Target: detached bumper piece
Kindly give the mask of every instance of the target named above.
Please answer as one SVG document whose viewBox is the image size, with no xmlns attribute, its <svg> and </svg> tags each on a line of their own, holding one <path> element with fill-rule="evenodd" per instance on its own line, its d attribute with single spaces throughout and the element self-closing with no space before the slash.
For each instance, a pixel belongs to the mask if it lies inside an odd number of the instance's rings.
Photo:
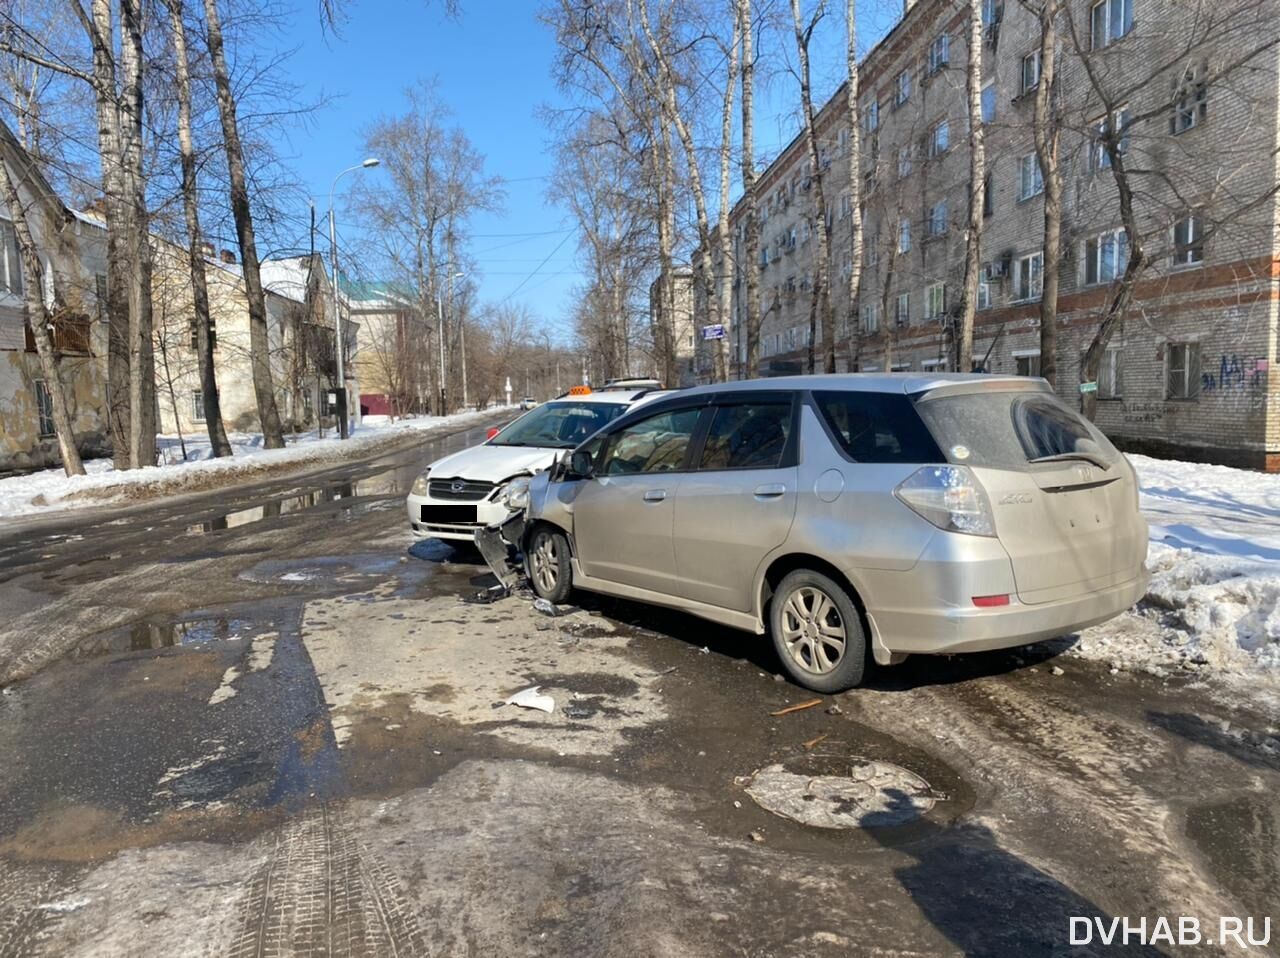
<svg viewBox="0 0 1280 958">
<path fill-rule="evenodd" d="M 518 585 L 523 575 L 523 566 L 512 558 L 513 548 L 517 551 L 522 541 L 525 523 L 524 511 L 512 514 L 500 523 L 494 523 L 477 530 L 475 534 L 475 541 L 477 548 L 504 589 L 508 593 Z"/>
</svg>

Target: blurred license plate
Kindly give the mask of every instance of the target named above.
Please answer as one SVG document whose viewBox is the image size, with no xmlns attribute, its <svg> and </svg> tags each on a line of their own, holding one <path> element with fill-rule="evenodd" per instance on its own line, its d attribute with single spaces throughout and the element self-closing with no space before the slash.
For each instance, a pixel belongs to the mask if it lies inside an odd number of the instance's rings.
<svg viewBox="0 0 1280 958">
<path fill-rule="evenodd" d="M 424 505 L 421 509 L 421 522 L 426 523 L 440 524 L 475 523 L 477 514 L 475 505 L 450 505 L 446 506 Z"/>
</svg>

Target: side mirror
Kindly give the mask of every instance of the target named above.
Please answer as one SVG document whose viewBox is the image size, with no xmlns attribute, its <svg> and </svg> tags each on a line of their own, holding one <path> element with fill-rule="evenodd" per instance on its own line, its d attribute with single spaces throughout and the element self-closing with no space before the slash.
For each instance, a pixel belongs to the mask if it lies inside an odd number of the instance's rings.
<svg viewBox="0 0 1280 958">
<path fill-rule="evenodd" d="M 569 470 L 571 478 L 587 479 L 591 478 L 593 471 L 592 456 L 584 450 L 575 450 L 570 457 Z"/>
</svg>

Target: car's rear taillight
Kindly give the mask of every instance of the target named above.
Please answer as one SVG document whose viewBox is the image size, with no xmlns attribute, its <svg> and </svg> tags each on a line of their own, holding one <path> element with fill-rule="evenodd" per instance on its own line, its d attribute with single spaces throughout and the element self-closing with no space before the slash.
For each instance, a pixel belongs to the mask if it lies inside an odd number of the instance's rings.
<svg viewBox="0 0 1280 958">
<path fill-rule="evenodd" d="M 500 431 L 499 427 L 491 427 L 487 432 L 486 437 L 486 441 L 490 440 L 497 436 Z"/>
<path fill-rule="evenodd" d="M 1009 594 L 998 594 L 996 595 L 976 596 L 972 597 L 972 601 L 975 607 L 982 608 L 988 608 L 1008 606 L 1010 603 L 1010 598 Z"/>
<path fill-rule="evenodd" d="M 986 493 L 968 468 L 963 466 L 924 466 L 902 482 L 894 491 L 896 497 L 924 519 L 942 530 L 981 536 L 995 536 L 993 517 Z"/>
</svg>

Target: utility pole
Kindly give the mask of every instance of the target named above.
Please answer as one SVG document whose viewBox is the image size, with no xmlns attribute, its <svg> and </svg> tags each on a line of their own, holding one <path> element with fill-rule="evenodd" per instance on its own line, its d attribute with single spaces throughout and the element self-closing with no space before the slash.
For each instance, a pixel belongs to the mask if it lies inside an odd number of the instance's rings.
<svg viewBox="0 0 1280 958">
<path fill-rule="evenodd" d="M 378 159 L 369 157 L 360 164 L 341 171 L 333 180 L 329 198 L 329 215 L 332 286 L 332 300 L 334 312 L 335 337 L 336 379 L 339 406 L 338 411 L 340 439 L 348 438 L 348 427 L 344 359 L 344 338 L 340 311 L 336 227 L 336 220 L 334 206 L 334 195 L 338 180 L 347 173 L 380 165 Z"/>
<path fill-rule="evenodd" d="M 439 395 L 439 408 L 441 416 L 447 415 L 446 408 L 445 361 L 445 334 L 444 317 L 441 292 L 438 287 L 437 296 L 439 335 L 439 374 L 440 378 Z"/>
</svg>

